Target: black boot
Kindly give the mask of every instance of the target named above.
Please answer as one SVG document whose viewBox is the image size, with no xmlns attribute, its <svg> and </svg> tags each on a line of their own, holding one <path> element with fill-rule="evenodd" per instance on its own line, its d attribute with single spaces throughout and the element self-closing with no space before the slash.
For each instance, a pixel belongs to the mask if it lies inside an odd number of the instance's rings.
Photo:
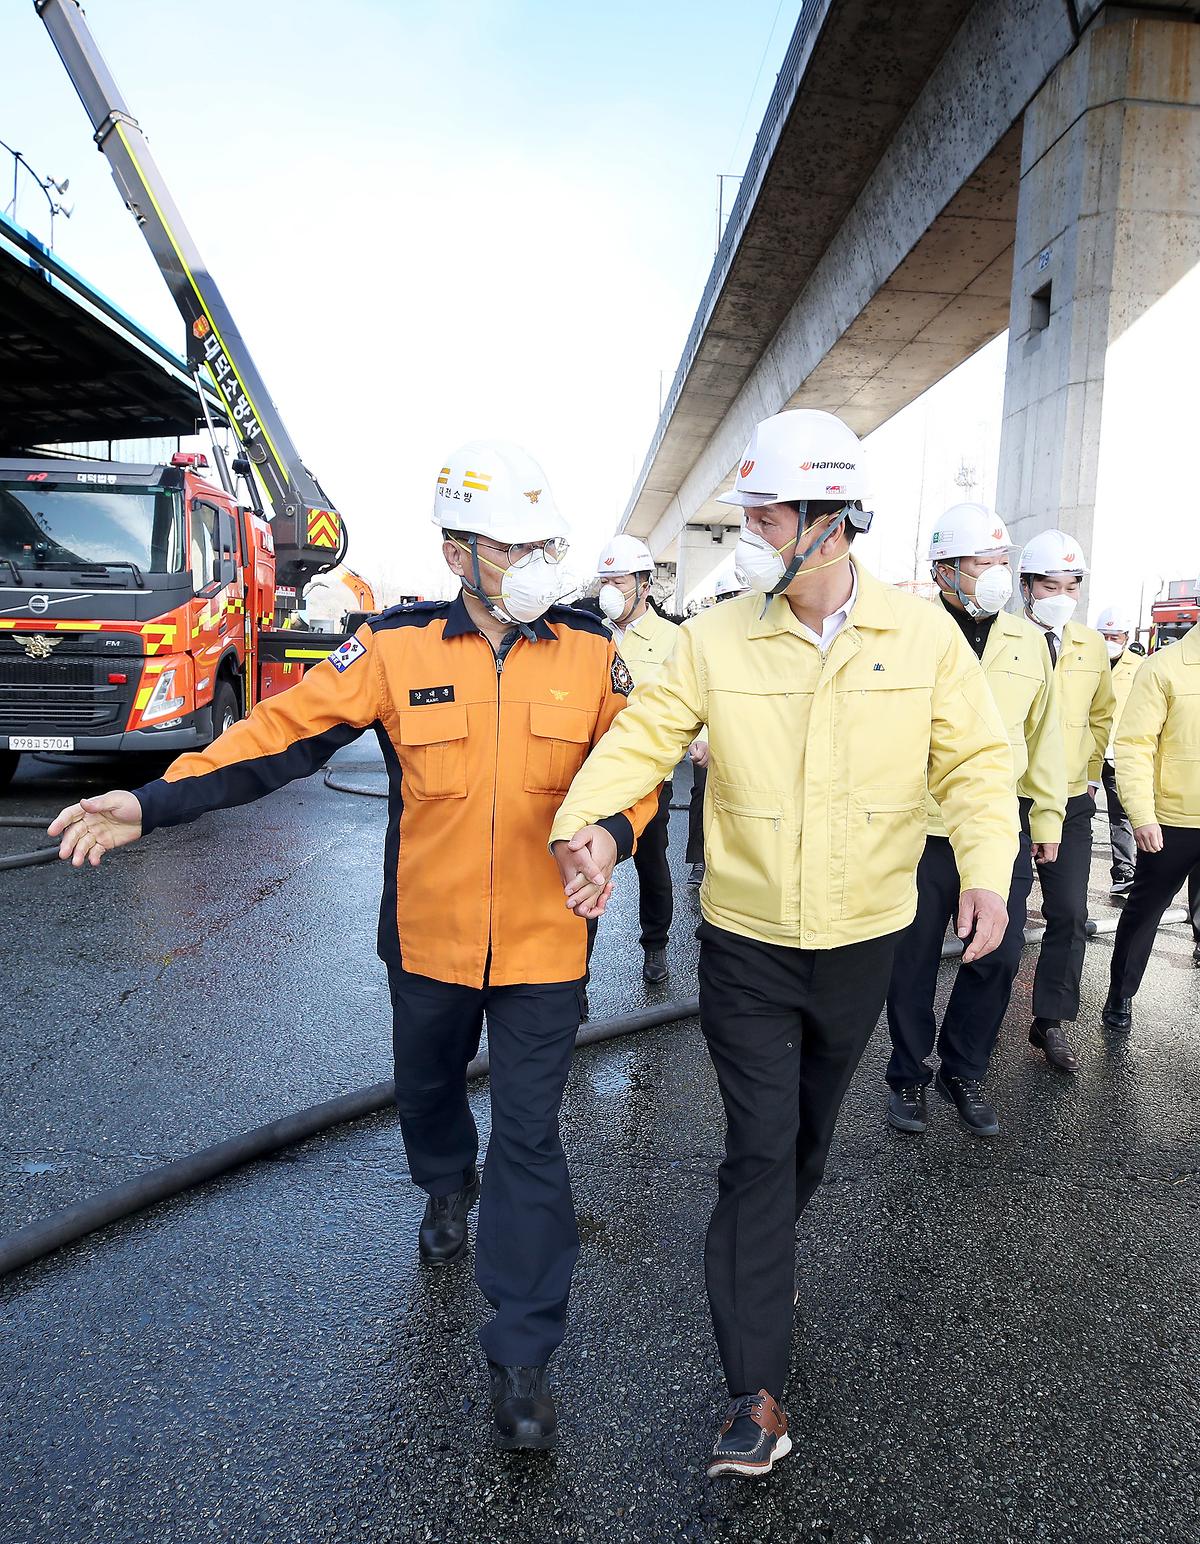
<svg viewBox="0 0 1200 1544">
<path fill-rule="evenodd" d="M 889 1088 L 886 1116 L 887 1123 L 895 1129 L 909 1133 L 922 1134 L 927 1130 L 927 1099 L 925 1085 L 914 1084 L 896 1088 Z"/>
<path fill-rule="evenodd" d="M 990 1137 L 998 1134 L 999 1128 L 997 1112 L 984 1096 L 985 1088 L 981 1080 L 945 1075 L 939 1069 L 935 1081 L 935 1086 L 940 1094 L 949 1101 L 955 1104 L 962 1122 L 973 1135 L 980 1137 Z"/>
<path fill-rule="evenodd" d="M 647 984 L 657 985 L 665 982 L 669 975 L 665 949 L 646 949 L 643 970 L 643 978 Z"/>
<path fill-rule="evenodd" d="M 701 861 L 691 865 L 689 871 L 687 882 L 688 886 L 693 887 L 698 887 L 702 884 L 705 877 L 706 867 L 705 862 Z"/>
<path fill-rule="evenodd" d="M 549 1390 L 546 1366 L 534 1367 L 504 1366 L 488 1361 L 494 1431 L 497 1447 L 503 1450 L 522 1449 L 545 1450 L 557 1445 L 557 1416 L 554 1400 Z"/>
<path fill-rule="evenodd" d="M 1102 1011 L 1102 1022 L 1106 1028 L 1122 1033 L 1129 1033 L 1132 1025 L 1132 998 L 1127 997 L 1123 998 L 1116 997 L 1110 992 Z"/>
<path fill-rule="evenodd" d="M 423 1263 L 436 1266 L 449 1264 L 461 1257 L 467 1246 L 467 1219 L 479 1196 L 480 1184 L 477 1171 L 472 1167 L 467 1185 L 462 1190 L 443 1197 L 429 1197 L 419 1232 L 419 1255 Z"/>
</svg>

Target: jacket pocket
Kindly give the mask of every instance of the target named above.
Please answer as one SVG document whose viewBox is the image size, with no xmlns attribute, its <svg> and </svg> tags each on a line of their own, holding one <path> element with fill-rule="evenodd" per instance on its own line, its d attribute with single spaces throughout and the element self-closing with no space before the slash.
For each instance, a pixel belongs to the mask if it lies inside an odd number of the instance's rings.
<svg viewBox="0 0 1200 1544">
<path fill-rule="evenodd" d="M 915 871 L 923 849 L 927 828 L 926 788 L 914 786 L 858 789 L 851 796 L 848 807 L 848 825 L 846 843 L 846 877 L 843 895 L 843 916 L 871 916 L 889 913 L 902 907 L 912 892 Z"/>
<path fill-rule="evenodd" d="M 468 719 L 465 705 L 448 703 L 398 711 L 397 718 L 404 794 L 423 800 L 467 797 L 467 749 Z"/>
<path fill-rule="evenodd" d="M 591 715 L 580 709 L 541 703 L 530 703 L 530 731 L 527 748 L 524 784 L 526 793 L 564 794 L 583 764 L 590 746 L 591 732 Z"/>
<path fill-rule="evenodd" d="M 709 783 L 711 816 L 705 822 L 705 846 L 708 863 L 710 895 L 717 908 L 774 924 L 784 923 L 784 872 L 786 864 L 782 811 L 754 797 Z"/>
</svg>

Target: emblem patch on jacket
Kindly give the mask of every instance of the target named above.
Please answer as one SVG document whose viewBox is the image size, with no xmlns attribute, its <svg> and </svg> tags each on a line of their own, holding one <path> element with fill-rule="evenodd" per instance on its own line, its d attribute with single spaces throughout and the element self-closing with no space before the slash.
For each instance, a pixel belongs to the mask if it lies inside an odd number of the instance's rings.
<svg viewBox="0 0 1200 1544">
<path fill-rule="evenodd" d="M 633 679 L 626 664 L 619 655 L 614 657 L 611 668 L 611 684 L 614 692 L 625 697 L 629 696 L 634 687 Z"/>
<path fill-rule="evenodd" d="M 445 685 L 421 688 L 410 690 L 409 697 L 410 706 L 432 705 L 436 703 L 451 702 L 455 701 L 455 690 L 453 685 Z"/>
<path fill-rule="evenodd" d="M 363 643 L 355 637 L 350 637 L 328 656 L 329 661 L 339 673 L 343 672 L 358 659 L 367 652 Z"/>
</svg>

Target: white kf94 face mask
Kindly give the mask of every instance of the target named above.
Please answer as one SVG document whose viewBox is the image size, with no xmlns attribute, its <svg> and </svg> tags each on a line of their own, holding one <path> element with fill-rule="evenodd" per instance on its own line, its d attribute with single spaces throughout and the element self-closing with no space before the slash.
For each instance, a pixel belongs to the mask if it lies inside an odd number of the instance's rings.
<svg viewBox="0 0 1200 1544">
<path fill-rule="evenodd" d="M 1058 631 L 1070 620 L 1076 608 L 1077 602 L 1074 597 L 1063 594 L 1035 598 L 1030 605 L 1030 613 L 1034 619 L 1047 629 Z"/>
</svg>

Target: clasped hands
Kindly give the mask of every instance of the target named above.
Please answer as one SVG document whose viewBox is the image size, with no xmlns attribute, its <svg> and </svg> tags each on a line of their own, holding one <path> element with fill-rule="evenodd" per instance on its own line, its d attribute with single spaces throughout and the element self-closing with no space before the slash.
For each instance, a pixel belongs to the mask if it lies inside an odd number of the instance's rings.
<svg viewBox="0 0 1200 1544">
<path fill-rule="evenodd" d="M 592 920 L 603 915 L 612 893 L 612 876 L 618 857 L 617 845 L 613 837 L 600 826 L 584 826 L 570 841 L 558 841 L 553 844 L 552 850 L 563 881 L 567 907 L 585 920 Z"/>
</svg>

